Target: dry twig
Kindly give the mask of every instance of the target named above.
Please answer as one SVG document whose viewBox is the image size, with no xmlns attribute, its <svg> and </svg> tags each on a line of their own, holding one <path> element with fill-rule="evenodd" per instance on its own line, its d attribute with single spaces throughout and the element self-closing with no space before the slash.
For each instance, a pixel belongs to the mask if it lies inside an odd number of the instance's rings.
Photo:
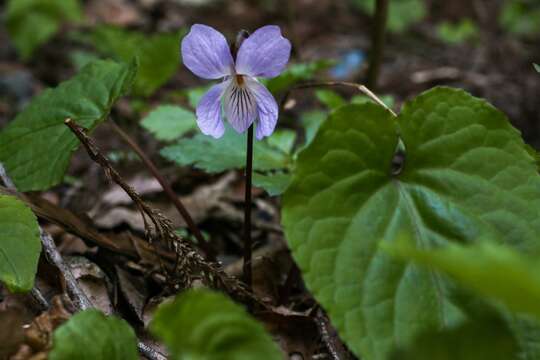
<svg viewBox="0 0 540 360">
<path fill-rule="evenodd" d="M 94 307 L 86 295 L 79 286 L 77 281 L 69 268 L 64 261 L 56 247 L 53 238 L 39 226 L 41 242 L 48 261 L 57 267 L 65 280 L 66 286 L 71 299 L 77 310 L 84 310 Z M 150 346 L 142 342 L 138 342 L 138 348 L 141 354 L 151 360 L 166 360 L 165 356 L 155 350 Z M 8 189 L 15 194 L 17 194 L 17 190 L 15 185 L 0 162 L 0 177 Z M 37 287 L 33 287 L 31 293 L 35 300 L 45 309 L 49 307 L 48 303 Z"/>
<path fill-rule="evenodd" d="M 208 245 L 202 234 L 189 213 L 178 196 L 174 191 L 170 185 L 161 174 L 155 165 L 134 140 L 113 121 L 110 122 L 113 129 L 128 145 L 140 158 L 147 168 L 161 185 L 165 193 L 172 202 L 188 226 L 188 227 L 197 240 L 200 247 L 211 260 L 215 260 L 215 255 Z"/>
<path fill-rule="evenodd" d="M 325 81 L 323 82 L 315 82 L 299 84 L 291 87 L 287 91 L 283 97 L 281 101 L 280 109 L 283 110 L 285 104 L 289 97 L 291 92 L 295 90 L 301 89 L 323 87 L 344 86 L 348 87 L 352 87 L 358 90 L 367 96 L 371 99 L 376 103 L 381 106 L 388 111 L 394 116 L 397 116 L 395 112 L 391 109 L 376 95 L 368 88 L 364 85 L 357 83 L 337 81 Z"/>
<path fill-rule="evenodd" d="M 206 285 L 222 289 L 231 295 L 255 302 L 266 307 L 265 303 L 248 290 L 243 283 L 225 273 L 221 266 L 217 263 L 208 261 L 194 248 L 192 244 L 183 240 L 173 231 L 170 220 L 157 211 L 146 204 L 135 190 L 127 184 L 106 158 L 99 150 L 91 138 L 86 135 L 86 130 L 78 125 L 72 119 L 66 119 L 65 123 L 85 147 L 90 158 L 101 166 L 105 172 L 106 176 L 122 188 L 127 193 L 138 208 L 144 220 L 148 240 L 151 242 L 155 240 L 164 242 L 167 246 L 175 251 L 177 260 L 174 271 L 168 273 L 174 283 L 174 291 L 181 287 L 188 288 L 195 278 L 200 278 Z"/>
</svg>

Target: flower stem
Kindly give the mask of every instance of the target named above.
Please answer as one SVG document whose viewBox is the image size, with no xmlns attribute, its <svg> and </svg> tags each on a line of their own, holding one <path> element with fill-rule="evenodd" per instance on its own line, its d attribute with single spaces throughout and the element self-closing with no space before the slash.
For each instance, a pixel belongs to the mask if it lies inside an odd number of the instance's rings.
<svg viewBox="0 0 540 360">
<path fill-rule="evenodd" d="M 173 203 L 179 213 L 186 223 L 191 232 L 197 240 L 199 246 L 211 261 L 215 261 L 215 255 L 213 250 L 206 241 L 190 214 L 181 201 L 179 197 L 161 174 L 155 165 L 146 154 L 131 137 L 118 126 L 115 122 L 111 120 L 110 123 L 114 132 L 118 134 L 139 157 L 147 168 L 159 183 L 162 187 L 165 193 Z"/>
<path fill-rule="evenodd" d="M 245 171 L 245 187 L 244 232 L 244 236 L 243 279 L 249 290 L 252 288 L 252 249 L 251 226 L 252 191 L 252 171 L 253 149 L 253 124 L 248 128 L 247 137 L 246 164 Z"/>
<path fill-rule="evenodd" d="M 374 30 L 372 34 L 370 54 L 369 57 L 369 64 L 367 86 L 373 90 L 377 90 L 377 82 L 382 61 L 384 49 L 385 35 L 386 26 L 388 14 L 389 0 L 376 0 L 376 5 L 374 17 L 374 24 L 373 26 Z"/>
</svg>

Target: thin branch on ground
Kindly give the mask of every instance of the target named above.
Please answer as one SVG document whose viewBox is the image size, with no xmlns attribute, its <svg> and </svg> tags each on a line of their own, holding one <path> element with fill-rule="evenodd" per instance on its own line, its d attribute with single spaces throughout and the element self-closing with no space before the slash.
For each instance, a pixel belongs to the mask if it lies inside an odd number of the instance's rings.
<svg viewBox="0 0 540 360">
<path fill-rule="evenodd" d="M 41 292 L 41 291 L 37 286 L 35 283 L 34 286 L 30 292 L 30 294 L 35 302 L 39 308 L 40 311 L 44 311 L 48 309 L 49 309 L 50 305 L 48 301 L 46 299 Z"/>
<path fill-rule="evenodd" d="M 77 310 L 84 310 L 94 307 L 86 295 L 80 288 L 73 274 L 66 263 L 64 261 L 57 249 L 52 237 L 40 227 L 40 236 L 45 254 L 48 261 L 52 264 L 56 266 L 64 278 L 69 295 Z"/>
<path fill-rule="evenodd" d="M 377 83 L 384 53 L 385 37 L 387 18 L 388 16 L 389 0 L 376 0 L 375 12 L 373 20 L 373 31 L 371 41 L 371 47 L 369 57 L 369 64 L 367 82 L 367 86 L 373 89 L 377 90 Z"/>
<path fill-rule="evenodd" d="M 298 84 L 289 88 L 283 97 L 280 106 L 280 110 L 284 110 L 283 109 L 292 91 L 300 89 L 315 88 L 322 87 L 326 87 L 343 86 L 355 88 L 367 96 L 371 99 L 376 103 L 381 106 L 388 111 L 394 116 L 398 115 L 390 108 L 376 95 L 369 88 L 364 85 L 358 83 L 337 81 L 324 81 L 322 82 L 315 82 Z"/>
<path fill-rule="evenodd" d="M 17 191 L 16 187 L 14 183 L 10 177 L 8 176 L 6 171 L 2 163 L 0 163 L 0 177 L 5 185 L 8 189 L 13 191 Z"/>
<path fill-rule="evenodd" d="M 51 236 L 38 225 L 40 233 L 40 237 L 47 260 L 52 264 L 56 266 L 59 271 L 64 278 L 69 295 L 75 307 L 78 311 L 93 308 L 93 304 L 89 300 L 85 293 L 80 288 L 77 281 L 69 268 L 64 261 L 55 244 Z M 166 357 L 148 345 L 142 342 L 138 342 L 138 348 L 141 353 L 150 360 L 165 360 Z M 14 183 L 8 175 L 2 164 L 0 162 L 0 177 L 8 189 L 14 193 L 18 192 Z M 35 285 L 31 292 L 32 296 L 36 301 L 44 310 L 48 309 L 50 305 Z"/>
<path fill-rule="evenodd" d="M 50 263 L 56 266 L 64 278 L 66 283 L 67 289 L 71 299 L 78 310 L 83 310 L 92 307 L 92 305 L 82 290 L 79 288 L 75 278 L 70 270 L 63 260 L 55 245 L 54 241 L 51 236 L 38 225 L 40 234 L 41 243 L 47 259 Z M 17 192 L 16 186 L 7 173 L 2 164 L 0 164 L 0 176 L 7 187 L 13 192 Z M 48 304 L 43 296 L 37 288 L 34 288 L 32 295 L 38 300 L 41 305 Z"/>
<path fill-rule="evenodd" d="M 326 347 L 332 360 L 348 360 L 353 358 L 343 344 L 339 338 L 337 333 L 335 329 L 333 329 L 328 318 L 324 312 L 319 308 L 315 316 L 315 321 L 316 323 L 322 338 L 322 340 Z"/>
<path fill-rule="evenodd" d="M 203 250 L 209 259 L 215 260 L 215 254 L 204 238 L 200 230 L 178 196 L 174 191 L 171 186 L 166 180 L 152 161 L 134 140 L 113 121 L 111 119 L 110 123 L 113 129 L 124 141 L 140 158 L 150 172 L 161 185 L 165 193 L 172 202 L 186 223 L 190 231 L 194 235 L 198 242 L 199 247 Z"/>
<path fill-rule="evenodd" d="M 152 346 L 142 341 L 139 341 L 137 345 L 139 351 L 142 355 L 151 360 L 167 360 L 167 357 L 153 348 L 152 347 Z"/>
<path fill-rule="evenodd" d="M 91 159 L 101 166 L 108 178 L 117 184 L 124 190 L 137 206 L 144 220 L 148 240 L 153 241 L 154 239 L 163 241 L 176 252 L 177 260 L 174 271 L 169 274 L 175 282 L 174 288 L 178 289 L 181 286 L 190 287 L 194 279 L 200 278 L 206 285 L 222 289 L 232 296 L 236 296 L 248 301 L 254 301 L 264 307 L 269 306 L 246 288 L 245 284 L 225 273 L 220 264 L 206 260 L 195 248 L 192 244 L 182 239 L 172 228 L 171 221 L 157 211 L 146 204 L 132 187 L 128 185 L 112 166 L 109 161 L 100 151 L 91 138 L 86 135 L 86 130 L 78 125 L 72 119 L 66 119 L 65 123 L 82 143 Z M 146 218 L 149 218 L 153 226 L 150 226 Z"/>
</svg>

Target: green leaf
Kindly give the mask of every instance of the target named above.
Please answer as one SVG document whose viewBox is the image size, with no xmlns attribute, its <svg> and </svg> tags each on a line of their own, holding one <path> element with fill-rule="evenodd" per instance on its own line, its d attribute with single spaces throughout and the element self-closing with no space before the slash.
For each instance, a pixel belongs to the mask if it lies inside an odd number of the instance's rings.
<svg viewBox="0 0 540 360">
<path fill-rule="evenodd" d="M 254 173 L 253 176 L 253 185 L 260 188 L 264 189 L 270 196 L 277 196 L 282 194 L 286 190 L 290 183 L 292 179 L 292 175 L 287 172 L 274 172 L 266 174 Z"/>
<path fill-rule="evenodd" d="M 282 360 L 283 356 L 278 348 L 261 324 L 256 321 L 241 307 L 222 294 L 208 290 L 201 289 L 197 290 L 188 290 L 177 296 L 174 302 L 161 305 L 158 309 L 150 326 L 152 333 L 163 340 L 170 351 L 173 359 L 212 360 L 230 359 L 241 360 L 261 359 L 270 360 Z"/>
<path fill-rule="evenodd" d="M 356 95 L 352 97 L 350 102 L 354 104 L 375 103 L 373 100 L 365 95 Z M 394 108 L 395 104 L 395 100 L 394 96 L 390 95 L 382 95 L 381 97 L 380 95 L 380 100 L 389 108 Z"/>
<path fill-rule="evenodd" d="M 32 289 L 36 272 L 41 249 L 41 244 L 37 220 L 33 213 L 23 202 L 12 196 L 0 195 L 0 279 L 11 292 L 26 292 Z"/>
<path fill-rule="evenodd" d="M 537 215 L 540 211 L 540 178 L 537 174 L 535 160 L 529 153 L 520 136 L 504 115 L 487 103 L 460 90 L 436 87 L 407 103 L 397 120 L 378 106 L 370 104 L 345 106 L 335 111 L 323 124 L 310 146 L 299 154 L 292 182 L 283 198 L 282 220 L 288 242 L 308 287 L 329 314 L 333 324 L 355 354 L 368 359 L 385 359 L 394 346 L 405 346 L 421 332 L 452 327 L 465 319 L 463 309 L 452 298 L 453 289 L 448 280 L 415 264 L 398 262 L 379 248 L 380 241 L 394 242 L 401 234 L 411 237 L 419 248 L 455 242 L 472 243 L 480 238 L 488 238 L 524 251 L 539 251 L 540 222 Z M 522 342 L 523 358 L 537 358 L 540 335 L 538 327 L 519 317 L 511 319 L 513 329 L 530 339 Z M 396 169 L 393 162 L 399 133 L 406 151 L 403 169 Z"/>
<path fill-rule="evenodd" d="M 296 139 L 296 134 L 294 131 L 285 129 L 278 129 L 270 136 L 267 139 L 268 144 L 278 149 L 287 154 L 291 153 L 293 147 Z"/>
<path fill-rule="evenodd" d="M 128 90 L 132 83 L 136 72 L 136 64 L 121 64 L 110 61 L 95 61 L 88 65 L 76 76 L 53 89 L 46 90 L 34 99 L 0 134 L 0 160 L 20 191 L 44 190 L 61 182 L 68 166 L 72 153 L 79 147 L 79 141 L 64 124 L 65 118 L 71 118 L 84 127 L 92 129 L 106 118 L 116 100 Z"/>
<path fill-rule="evenodd" d="M 264 81 L 265 84 L 272 93 L 278 93 L 286 90 L 293 85 L 299 82 L 313 79 L 318 73 L 332 66 L 333 62 L 325 59 L 318 60 L 307 63 L 302 63 L 290 65 L 280 76 Z"/>
<path fill-rule="evenodd" d="M 389 2 L 387 26 L 390 31 L 399 33 L 404 31 L 409 27 L 423 19 L 427 12 L 426 6 L 423 0 L 393 0 Z M 353 0 L 353 3 L 362 10 L 371 15 L 374 13 L 375 5 L 375 0 Z"/>
<path fill-rule="evenodd" d="M 197 127 L 195 114 L 193 112 L 179 106 L 167 105 L 161 105 L 148 114 L 141 123 L 142 126 L 153 134 L 158 140 L 169 141 L 178 138 L 191 130 L 196 129 Z"/>
<path fill-rule="evenodd" d="M 468 19 L 463 19 L 456 23 L 447 22 L 443 22 L 437 25 L 437 34 L 440 39 L 447 43 L 452 44 L 461 44 L 474 39 L 478 37 L 478 28 L 472 20 Z"/>
<path fill-rule="evenodd" d="M 72 62 L 74 66 L 77 70 L 78 71 L 82 70 L 84 67 L 94 61 L 98 60 L 99 58 L 96 54 L 91 52 L 78 50 L 77 51 L 73 51 L 69 54 L 71 62 Z"/>
<path fill-rule="evenodd" d="M 135 31 L 131 31 L 120 28 L 109 26 L 100 26 L 91 35 L 91 41 L 98 51 L 108 56 L 112 56 L 119 60 L 126 62 L 130 61 L 133 57 L 137 56 L 139 60 L 139 69 L 134 86 L 134 94 L 138 95 L 147 96 L 151 95 L 159 88 L 167 82 L 176 72 L 180 63 L 179 46 L 180 38 L 184 31 L 172 33 L 161 33 L 150 35 Z"/>
<path fill-rule="evenodd" d="M 209 136 L 198 133 L 192 138 L 187 138 L 181 139 L 174 145 L 168 146 L 161 150 L 161 154 L 166 158 L 182 166 L 191 165 L 211 173 L 215 173 L 233 169 L 239 169 L 244 168 L 246 157 L 246 134 L 239 134 L 227 125 L 227 129 L 223 137 L 216 139 Z M 254 170 L 270 170 L 283 169 L 288 167 L 291 160 L 289 155 L 268 145 L 267 141 L 254 141 L 253 166 Z"/>
<path fill-rule="evenodd" d="M 66 21 L 78 21 L 81 17 L 81 12 L 80 5 L 78 0 L 10 0 L 7 5 L 6 16 L 6 27 L 11 38 L 16 48 L 23 59 L 28 60 L 35 49 L 46 42 L 57 33 L 62 23 Z"/>
<path fill-rule="evenodd" d="M 405 240 L 396 243 L 390 246 L 383 246 L 390 254 L 425 265 L 451 276 L 459 283 L 486 297 L 498 300 L 514 311 L 530 313 L 540 318 L 540 260 L 519 253 L 507 246 L 484 242 L 470 246 L 451 244 L 444 247 L 431 250 L 418 249 Z"/>
<path fill-rule="evenodd" d="M 540 33 L 540 5 L 536 2 L 527 2 L 519 0 L 519 1 L 513 0 L 515 1 L 506 1 L 500 12 L 499 22 L 505 30 L 514 35 L 526 37 L 531 37 Z"/>
<path fill-rule="evenodd" d="M 395 351 L 390 360 L 476 360 L 480 359 L 501 360 L 518 359 L 518 345 L 511 331 L 504 322 L 497 318 L 482 318 L 474 321 L 468 321 L 453 328 L 427 332 L 419 336 L 408 348 Z"/>
<path fill-rule="evenodd" d="M 314 93 L 319 101 L 326 106 L 331 110 L 337 109 L 337 108 L 346 104 L 345 99 L 340 95 L 334 91 L 330 90 L 318 90 Z"/>
<path fill-rule="evenodd" d="M 189 105 L 195 110 L 200 100 L 204 95 L 210 88 L 210 86 L 201 86 L 203 87 L 199 87 L 191 88 L 185 91 L 185 93 L 188 99 Z"/>
<path fill-rule="evenodd" d="M 310 144 L 314 138 L 323 122 L 325 121 L 328 116 L 327 112 L 321 111 L 312 111 L 303 113 L 300 120 L 302 125 L 305 130 L 305 141 L 303 145 L 300 150 L 304 148 Z"/>
<path fill-rule="evenodd" d="M 535 63 L 533 63 L 533 65 L 535 69 L 539 74 L 540 72 L 540 65 L 539 65 Z"/>
<path fill-rule="evenodd" d="M 113 317 L 108 317 L 99 311 L 92 309 L 80 312 L 76 314 L 65 323 L 56 329 L 53 336 L 53 347 L 48 356 L 49 360 L 70 360 L 74 359 L 81 360 L 135 360 L 139 359 L 137 348 L 137 339 L 135 333 L 128 323 L 121 319 Z"/>
</svg>

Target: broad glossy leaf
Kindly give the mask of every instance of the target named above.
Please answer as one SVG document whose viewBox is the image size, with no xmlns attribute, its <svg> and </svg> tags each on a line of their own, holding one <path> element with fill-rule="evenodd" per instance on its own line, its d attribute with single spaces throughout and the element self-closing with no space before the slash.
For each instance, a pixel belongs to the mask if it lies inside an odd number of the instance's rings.
<svg viewBox="0 0 540 360">
<path fill-rule="evenodd" d="M 71 118 L 83 127 L 92 129 L 105 119 L 117 99 L 127 92 L 133 81 L 136 71 L 136 64 L 122 64 L 110 61 L 95 61 L 88 65 L 77 75 L 53 89 L 46 90 L 38 96 L 4 129 L 0 133 L 0 159 L 20 191 L 44 190 L 61 182 L 69 163 L 72 153 L 79 147 L 79 141 L 64 124 L 65 118 Z"/>
<path fill-rule="evenodd" d="M 196 117 L 193 112 L 179 106 L 167 105 L 161 105 L 153 110 L 145 117 L 141 123 L 142 126 L 153 134 L 157 139 L 167 141 L 173 140 L 192 130 L 197 128 L 196 121 Z"/>
<path fill-rule="evenodd" d="M 533 64 L 535 69 L 539 74 L 540 72 L 540 65 L 539 65 L 535 63 Z"/>
<path fill-rule="evenodd" d="M 283 355 L 262 326 L 241 307 L 222 294 L 208 290 L 200 289 L 198 290 L 188 290 L 181 294 L 171 303 L 164 304 L 159 307 L 150 326 L 151 331 L 166 344 L 172 355 L 171 359 L 214 360 L 223 360 L 227 359 L 244 360 L 260 359 L 271 360 L 283 360 Z"/>
<path fill-rule="evenodd" d="M 161 33 L 150 35 L 135 31 L 131 31 L 120 28 L 109 26 L 101 26 L 95 30 L 91 37 L 92 43 L 100 52 L 108 56 L 112 56 L 119 60 L 126 62 L 130 61 L 133 57 L 137 56 L 139 60 L 139 69 L 134 86 L 134 94 L 139 95 L 148 96 L 152 94 L 172 77 L 180 64 L 179 45 L 182 32 L 168 33 Z"/>
<path fill-rule="evenodd" d="M 15 46 L 23 59 L 28 59 L 34 50 L 55 35 L 64 21 L 78 21 L 81 17 L 81 12 L 80 5 L 78 0 L 9 0 L 7 4 L 6 15 L 6 26 L 10 36 Z"/>
<path fill-rule="evenodd" d="M 451 244 L 444 247 L 431 250 L 418 249 L 405 240 L 384 248 L 390 253 L 401 258 L 411 260 L 449 275 L 459 283 L 488 298 L 498 300 L 514 311 L 530 313 L 540 318 L 540 259 L 521 254 L 507 246 L 484 242 L 470 246 Z"/>
<path fill-rule="evenodd" d="M 137 339 L 135 333 L 128 323 L 121 319 L 113 317 L 108 317 L 99 311 L 91 309 L 76 314 L 65 323 L 56 329 L 53 336 L 53 347 L 48 356 L 49 360 L 135 360 L 139 359 L 137 348 Z"/>
<path fill-rule="evenodd" d="M 168 146 L 161 150 L 161 153 L 164 157 L 181 165 L 192 165 L 211 173 L 221 172 L 226 170 L 243 168 L 245 166 L 246 154 L 246 134 L 238 134 L 228 126 L 226 132 L 219 140 L 199 133 L 192 138 L 181 139 L 174 145 Z M 271 170 L 287 168 L 290 161 L 289 155 L 271 146 L 265 141 L 254 141 L 253 168 L 256 170 Z"/>
<path fill-rule="evenodd" d="M 452 242 L 471 243 L 480 238 L 488 238 L 523 251 L 535 252 L 539 250 L 540 226 L 540 178 L 536 171 L 535 159 L 530 155 L 519 134 L 510 124 L 505 116 L 490 105 L 459 90 L 436 88 L 407 103 L 396 120 L 382 108 L 370 104 L 345 106 L 335 111 L 321 127 L 312 143 L 298 157 L 293 181 L 284 196 L 282 217 L 287 239 L 308 287 L 327 311 L 342 337 L 357 355 L 370 359 L 385 359 L 393 347 L 405 345 L 421 332 L 450 327 L 462 322 L 465 316 L 459 304 L 451 299 L 452 288 L 444 277 L 412 263 L 402 263 L 382 251 L 379 246 L 381 241 L 393 242 L 402 235 L 410 236 L 418 247 L 427 248 Z M 537 327 L 514 317 L 512 328 L 530 339 L 523 341 L 522 358 L 537 357 L 540 334 Z M 403 168 L 396 169 L 393 162 L 399 134 L 406 150 Z"/>
<path fill-rule="evenodd" d="M 12 196 L 0 195 L 0 281 L 5 284 L 8 289 L 14 292 L 31 290 L 33 286 L 41 249 L 41 244 L 37 220 L 33 213 L 23 202 Z"/>
</svg>

